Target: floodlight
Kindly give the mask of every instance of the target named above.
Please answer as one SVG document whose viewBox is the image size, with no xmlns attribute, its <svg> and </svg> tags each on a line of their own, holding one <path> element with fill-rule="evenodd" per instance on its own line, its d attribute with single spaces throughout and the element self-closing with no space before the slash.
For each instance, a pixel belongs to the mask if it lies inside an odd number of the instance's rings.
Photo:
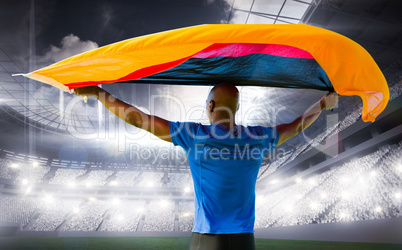
<svg viewBox="0 0 402 250">
<path fill-rule="evenodd" d="M 168 205 L 168 201 L 165 199 L 163 199 L 163 201 L 162 199 L 160 203 L 162 207 L 166 207 Z"/>
<path fill-rule="evenodd" d="M 275 184 L 279 182 L 279 180 L 277 179 L 275 179 L 271 181 L 270 184 Z"/>
<path fill-rule="evenodd" d="M 53 201 L 53 197 L 50 195 L 45 195 L 44 200 L 45 202 L 49 203 Z"/>
<path fill-rule="evenodd" d="M 289 205 L 287 205 L 286 204 L 285 209 L 287 212 L 292 212 L 294 210 L 293 206 Z"/>
<path fill-rule="evenodd" d="M 311 208 L 315 210 L 318 209 L 318 203 L 314 202 L 312 202 L 310 206 Z"/>
</svg>

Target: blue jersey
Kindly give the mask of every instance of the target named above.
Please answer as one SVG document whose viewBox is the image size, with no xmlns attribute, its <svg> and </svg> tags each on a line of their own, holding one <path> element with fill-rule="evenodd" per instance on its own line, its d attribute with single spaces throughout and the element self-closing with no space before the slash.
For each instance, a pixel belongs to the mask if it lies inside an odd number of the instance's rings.
<svg viewBox="0 0 402 250">
<path fill-rule="evenodd" d="M 231 131 L 223 125 L 218 123 L 211 125 L 203 125 L 199 123 L 185 122 L 170 122 L 169 126 L 171 138 L 174 145 L 179 145 L 186 151 L 194 184 L 195 195 L 194 232 L 215 234 L 254 233 L 255 209 L 255 185 L 259 169 L 264 155 L 275 148 L 278 141 L 279 135 L 276 129 L 258 126 L 252 127 L 237 126 Z"/>
</svg>

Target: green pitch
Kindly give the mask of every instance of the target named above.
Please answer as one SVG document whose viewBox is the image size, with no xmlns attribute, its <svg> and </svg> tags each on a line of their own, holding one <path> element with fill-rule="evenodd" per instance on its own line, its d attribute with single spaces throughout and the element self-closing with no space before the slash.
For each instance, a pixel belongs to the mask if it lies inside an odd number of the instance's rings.
<svg viewBox="0 0 402 250">
<path fill-rule="evenodd" d="M 0 237 L 0 249 L 8 250 L 17 249 L 36 249 L 41 250 L 52 249 L 63 249 L 70 250 L 91 249 L 98 250 L 109 249 L 113 250 L 118 249 L 149 250 L 186 250 L 190 241 L 190 237 L 51 237 L 47 238 L 41 237 L 34 238 L 12 237 Z M 289 240 L 256 239 L 256 248 L 261 250 L 270 249 L 304 249 L 308 250 L 315 249 L 343 249 L 358 250 L 362 249 L 366 250 L 373 249 L 402 249 L 402 245 L 398 244 L 365 243 L 343 242 L 311 241 Z"/>
</svg>

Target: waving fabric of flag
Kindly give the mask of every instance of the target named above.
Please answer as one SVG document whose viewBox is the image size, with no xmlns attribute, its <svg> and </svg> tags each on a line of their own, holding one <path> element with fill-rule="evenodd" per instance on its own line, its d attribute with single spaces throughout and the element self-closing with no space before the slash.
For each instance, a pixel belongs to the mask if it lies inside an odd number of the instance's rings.
<svg viewBox="0 0 402 250">
<path fill-rule="evenodd" d="M 369 53 L 358 44 L 344 36 L 328 30 L 303 24 L 280 25 L 260 24 L 210 24 L 190 27 L 162 32 L 130 39 L 112 44 L 74 56 L 49 66 L 24 75 L 25 76 L 52 85 L 66 91 L 80 87 L 117 82 L 143 82 L 163 84 L 185 84 L 208 85 L 220 82 L 230 82 L 238 85 L 314 89 L 333 91 L 346 96 L 357 95 L 361 97 L 363 102 L 362 120 L 373 121 L 385 108 L 389 99 L 388 85 L 381 71 Z"/>
</svg>

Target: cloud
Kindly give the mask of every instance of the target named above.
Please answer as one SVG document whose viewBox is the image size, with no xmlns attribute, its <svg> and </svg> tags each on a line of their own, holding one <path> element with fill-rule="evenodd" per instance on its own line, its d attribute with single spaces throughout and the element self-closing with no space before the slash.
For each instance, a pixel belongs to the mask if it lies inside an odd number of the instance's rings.
<svg viewBox="0 0 402 250">
<path fill-rule="evenodd" d="M 211 5 L 215 3 L 217 1 L 213 0 L 205 0 L 205 1 L 207 5 Z"/>
<path fill-rule="evenodd" d="M 40 64 L 54 63 L 75 55 L 94 49 L 99 47 L 97 43 L 92 41 L 83 41 L 77 36 L 71 34 L 66 36 L 61 40 L 60 47 L 55 46 L 51 45 L 48 51 L 44 55 L 37 58 L 37 62 Z"/>
</svg>

